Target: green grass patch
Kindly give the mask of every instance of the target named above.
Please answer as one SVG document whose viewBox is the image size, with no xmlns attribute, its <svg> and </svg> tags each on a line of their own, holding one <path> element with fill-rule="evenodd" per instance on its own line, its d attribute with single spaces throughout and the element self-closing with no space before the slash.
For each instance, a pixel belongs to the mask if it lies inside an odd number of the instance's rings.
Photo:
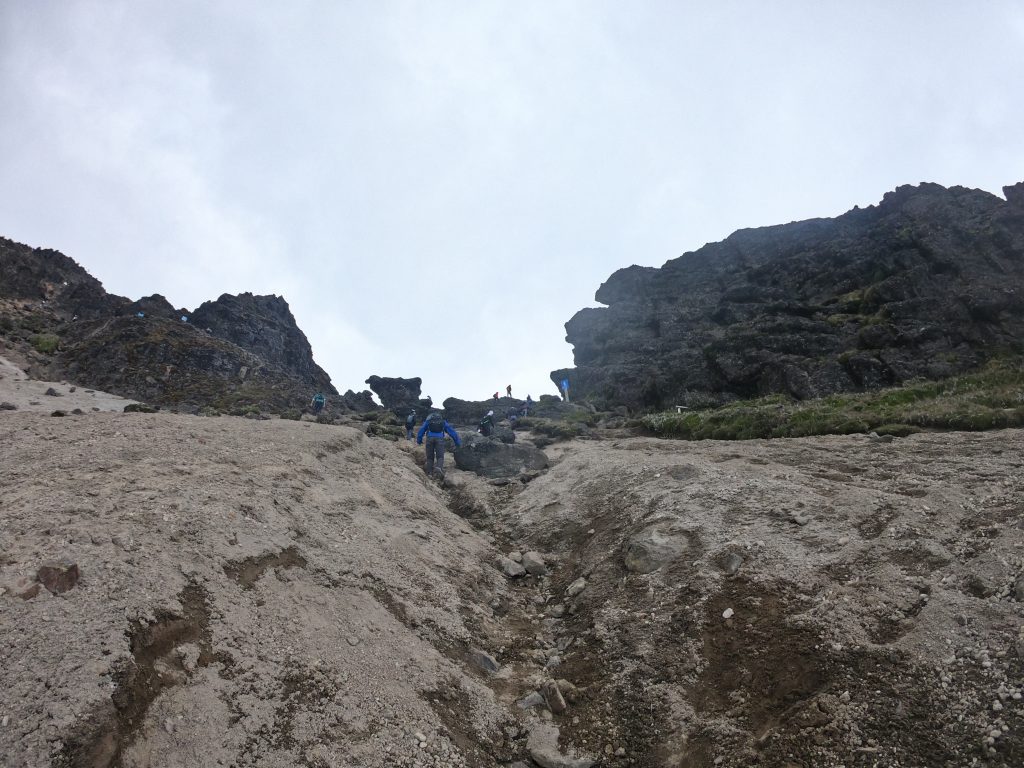
<svg viewBox="0 0 1024 768">
<path fill-rule="evenodd" d="M 57 335 L 49 333 L 35 334 L 30 338 L 30 342 L 37 351 L 44 354 L 53 354 L 59 348 L 60 340 Z"/>
<path fill-rule="evenodd" d="M 796 401 L 775 395 L 755 400 L 738 402 L 717 408 L 679 413 L 670 412 L 650 414 L 641 419 L 643 428 L 658 436 L 695 440 L 706 439 L 747 439 L 873 432 L 903 436 L 924 430 L 952 430 L 975 431 L 1024 426 L 1024 368 L 1019 360 L 992 362 L 979 372 L 937 381 L 914 381 L 900 387 L 865 393 L 836 395 L 814 400 Z"/>
</svg>

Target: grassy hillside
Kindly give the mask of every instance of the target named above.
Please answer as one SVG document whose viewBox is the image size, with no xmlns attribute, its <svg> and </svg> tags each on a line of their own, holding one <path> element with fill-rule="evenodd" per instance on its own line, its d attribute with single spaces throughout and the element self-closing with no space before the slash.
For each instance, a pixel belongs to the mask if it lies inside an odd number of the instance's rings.
<svg viewBox="0 0 1024 768">
<path fill-rule="evenodd" d="M 863 393 L 837 395 L 815 400 L 796 401 L 780 395 L 733 403 L 714 409 L 649 414 L 642 419 L 643 427 L 659 436 L 687 439 L 745 439 L 855 433 L 873 431 L 883 434 L 904 435 L 923 430 L 960 430 L 971 431 L 1024 426 L 1024 364 L 1019 360 L 992 362 L 979 372 L 938 381 L 917 381 L 900 387 Z"/>
</svg>

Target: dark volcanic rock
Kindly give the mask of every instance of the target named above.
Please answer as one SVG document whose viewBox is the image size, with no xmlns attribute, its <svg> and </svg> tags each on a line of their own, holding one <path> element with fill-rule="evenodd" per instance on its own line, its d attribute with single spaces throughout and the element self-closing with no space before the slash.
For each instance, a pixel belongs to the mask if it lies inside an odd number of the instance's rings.
<svg viewBox="0 0 1024 768">
<path fill-rule="evenodd" d="M 373 400 L 373 396 L 371 392 L 366 390 L 356 394 L 353 390 L 347 390 L 340 398 L 341 406 L 350 411 L 359 412 L 370 412 L 380 410 L 380 406 Z"/>
<path fill-rule="evenodd" d="M 524 470 L 537 470 L 546 468 L 548 464 L 547 456 L 540 450 L 532 446 L 520 444 L 506 444 L 495 438 L 487 438 L 474 434 L 468 434 L 463 437 L 462 446 L 454 450 L 455 464 L 464 471 L 471 471 L 488 478 L 501 478 L 512 477 Z"/>
<path fill-rule="evenodd" d="M 376 410 L 369 393 L 339 398 L 326 373 L 314 361 L 308 340 L 297 326 L 285 300 L 276 296 L 226 295 L 192 313 L 174 307 L 159 294 L 134 301 L 107 294 L 102 285 L 71 259 L 53 250 L 34 249 L 0 237 L 0 334 L 30 362 L 30 374 L 39 379 L 67 380 L 134 399 L 192 412 L 204 406 L 233 413 L 256 409 L 290 414 L 307 405 L 314 391 L 321 391 L 345 410 Z"/>
<path fill-rule="evenodd" d="M 307 385 L 311 390 L 337 394 L 330 382 L 329 376 L 314 362 L 311 347 L 305 335 L 298 327 L 285 299 L 277 296 L 259 296 L 248 293 L 236 295 L 224 294 L 217 301 L 204 303 L 189 317 L 189 323 L 203 330 L 209 329 L 212 334 L 256 355 L 265 361 L 280 368 L 284 373 Z"/>
<path fill-rule="evenodd" d="M 926 184 L 902 187 L 885 195 L 880 205 L 850 211 L 842 216 L 742 231 L 655 268 L 634 266 L 618 271 L 597 290 L 596 299 L 608 307 L 582 309 L 566 324 L 568 341 L 573 344 L 576 368 L 552 372 L 553 382 L 570 379 L 570 398 L 608 408 L 623 405 L 639 410 L 685 405 L 697 406 L 777 392 L 805 398 L 893 385 L 915 377 L 940 378 L 976 369 L 994 356 L 1024 353 L 1024 184 L 1005 188 L 1008 202 L 980 190 Z"/>
<path fill-rule="evenodd" d="M 0 237 L 0 299 L 19 300 L 33 309 L 45 310 L 64 319 L 101 317 L 127 311 L 128 300 L 108 294 L 100 283 L 73 260 L 57 251 L 34 248 Z"/>
<path fill-rule="evenodd" d="M 402 378 L 382 377 L 372 374 L 365 382 L 379 398 L 384 408 L 391 408 L 420 407 L 420 397 L 422 380 L 418 377 L 408 379 Z"/>
</svg>

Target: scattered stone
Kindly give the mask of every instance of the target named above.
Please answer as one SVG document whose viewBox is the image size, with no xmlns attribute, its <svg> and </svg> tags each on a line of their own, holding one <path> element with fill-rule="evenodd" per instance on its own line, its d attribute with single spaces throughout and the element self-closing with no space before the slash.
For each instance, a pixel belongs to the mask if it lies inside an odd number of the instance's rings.
<svg viewBox="0 0 1024 768">
<path fill-rule="evenodd" d="M 123 413 L 155 413 L 159 410 L 159 406 L 153 406 L 142 403 L 131 403 L 123 407 Z"/>
<path fill-rule="evenodd" d="M 167 718 L 164 722 L 164 727 L 165 731 L 169 734 L 173 734 L 176 729 L 173 719 Z"/>
<path fill-rule="evenodd" d="M 623 757 L 626 755 L 626 751 L 624 747 L 620 747 L 615 750 L 615 756 L 619 757 Z"/>
<path fill-rule="evenodd" d="M 513 551 L 508 554 L 508 558 L 518 563 L 522 563 L 523 559 L 522 553 L 518 551 Z"/>
<path fill-rule="evenodd" d="M 53 387 L 49 387 L 44 393 L 44 395 L 54 397 L 60 397 L 63 395 L 57 391 Z"/>
<path fill-rule="evenodd" d="M 0 410 L 17 410 L 17 406 L 11 403 L 7 402 L 0 402 Z"/>
<path fill-rule="evenodd" d="M 1024 573 L 1021 573 L 1016 579 L 1013 585 L 1012 591 L 1014 597 L 1017 601 L 1024 602 Z"/>
<path fill-rule="evenodd" d="M 518 563 L 508 558 L 502 558 L 501 567 L 506 576 L 510 578 L 518 578 L 526 575 L 526 570 Z"/>
<path fill-rule="evenodd" d="M 537 691 L 532 691 L 517 701 L 517 706 L 521 709 L 526 710 L 535 708 L 540 706 L 544 706 L 546 702 L 542 694 Z"/>
<path fill-rule="evenodd" d="M 522 555 L 522 564 L 525 569 L 530 575 L 537 576 L 543 575 L 547 573 L 547 569 L 542 555 L 535 551 L 529 551 Z"/>
<path fill-rule="evenodd" d="M 868 436 L 870 442 L 875 443 L 888 443 L 893 441 L 893 435 L 889 434 L 883 435 L 879 435 L 875 432 L 870 432 Z"/>
<path fill-rule="evenodd" d="M 567 708 L 567 704 L 556 682 L 552 681 L 548 681 L 542 687 L 542 693 L 550 711 L 555 714 L 562 714 Z"/>
<path fill-rule="evenodd" d="M 837 541 L 837 545 L 844 546 L 850 542 L 850 536 L 841 536 Z"/>
<path fill-rule="evenodd" d="M 53 594 L 62 594 L 72 589 L 78 582 L 80 575 L 79 569 L 77 564 L 65 559 L 44 563 L 37 571 L 37 580 Z"/>
<path fill-rule="evenodd" d="M 70 392 L 73 393 L 77 391 L 77 387 L 75 386 L 71 386 L 69 389 Z"/>
<path fill-rule="evenodd" d="M 500 668 L 499 664 L 493 657 L 482 650 L 478 649 L 472 649 L 469 655 L 470 661 L 481 670 L 488 674 L 496 674 Z"/>
<path fill-rule="evenodd" d="M 26 600 L 34 598 L 38 595 L 42 587 L 41 583 L 23 576 L 19 576 L 12 582 L 6 585 L 13 596 Z"/>
<path fill-rule="evenodd" d="M 527 750 L 532 760 L 543 768 L 591 768 L 597 761 L 586 757 L 577 758 L 563 754 L 558 747 L 558 729 L 553 725 L 545 723 L 537 723 L 531 728 L 527 741 Z"/>
<path fill-rule="evenodd" d="M 545 669 L 553 669 L 561 664 L 561 660 L 560 656 L 556 655 L 552 655 L 545 664 Z"/>
<path fill-rule="evenodd" d="M 848 704 L 851 700 L 851 696 L 848 691 L 844 691 L 840 696 L 839 699 L 841 703 Z"/>
<path fill-rule="evenodd" d="M 51 417 L 64 417 L 67 415 L 65 411 L 61 410 L 56 410 L 50 413 Z"/>
<path fill-rule="evenodd" d="M 735 575 L 743 564 L 744 560 L 738 553 L 730 552 L 721 560 L 721 567 L 724 573 L 729 576 Z"/>
<path fill-rule="evenodd" d="M 722 614 L 722 618 L 726 620 L 732 618 L 734 614 L 734 610 L 730 607 L 724 610 Z"/>
<path fill-rule="evenodd" d="M 566 701 L 570 703 L 577 703 L 580 699 L 580 690 L 572 683 L 565 679 L 559 679 L 555 682 L 560 692 Z"/>
<path fill-rule="evenodd" d="M 580 594 L 587 586 L 586 578 L 580 577 L 570 584 L 565 590 L 565 594 L 568 598 L 572 598 Z"/>
<path fill-rule="evenodd" d="M 810 521 L 809 517 L 800 513 L 794 512 L 790 514 L 790 520 L 798 525 L 803 526 L 807 525 Z"/>
<path fill-rule="evenodd" d="M 74 408 L 71 413 L 74 415 L 84 415 L 84 411 L 80 408 Z"/>
<path fill-rule="evenodd" d="M 346 640 L 350 646 L 355 646 L 359 645 L 360 641 L 359 639 L 353 636 L 347 636 Z"/>
<path fill-rule="evenodd" d="M 548 609 L 548 615 L 554 618 L 561 618 L 565 615 L 566 609 L 565 604 L 553 604 Z"/>
</svg>

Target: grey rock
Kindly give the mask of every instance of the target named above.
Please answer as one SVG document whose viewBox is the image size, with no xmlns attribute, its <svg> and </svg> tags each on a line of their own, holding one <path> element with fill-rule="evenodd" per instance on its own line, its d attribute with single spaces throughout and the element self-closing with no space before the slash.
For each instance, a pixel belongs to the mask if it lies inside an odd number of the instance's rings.
<svg viewBox="0 0 1024 768">
<path fill-rule="evenodd" d="M 0 402 L 0 410 L 17 410 L 17 406 L 11 403 L 7 402 Z"/>
<path fill-rule="evenodd" d="M 544 768 L 590 768 L 595 764 L 596 760 L 586 757 L 575 757 L 564 754 L 558 749 L 558 729 L 552 725 L 537 722 L 531 729 L 527 741 L 527 749 L 533 761 Z"/>
<path fill-rule="evenodd" d="M 548 466 L 548 457 L 539 448 L 524 444 L 505 444 L 495 438 L 485 438 L 479 435 L 467 434 L 463 440 L 462 446 L 454 450 L 454 456 L 457 467 L 465 471 L 471 471 L 486 478 L 509 478 L 517 476 L 521 471 L 543 469 Z"/>
<path fill-rule="evenodd" d="M 522 555 L 522 564 L 525 569 L 530 575 L 539 576 L 547 573 L 547 568 L 543 556 L 539 553 L 535 551 L 528 551 Z"/>
<path fill-rule="evenodd" d="M 47 396 L 56 397 L 60 397 L 63 395 L 57 391 L 52 387 L 46 389 L 44 394 Z"/>
<path fill-rule="evenodd" d="M 650 573 L 679 558 L 689 549 L 689 541 L 684 530 L 674 523 L 659 523 L 643 530 L 627 539 L 624 549 L 624 559 L 626 568 L 633 573 Z"/>
<path fill-rule="evenodd" d="M 496 674 L 500 668 L 499 664 L 491 655 L 480 649 L 472 649 L 469 655 L 470 661 L 477 667 L 488 674 Z"/>
<path fill-rule="evenodd" d="M 549 616 L 553 618 L 561 618 L 565 615 L 566 609 L 565 604 L 556 604 L 549 606 L 547 611 Z"/>
<path fill-rule="evenodd" d="M 517 701 L 517 706 L 521 709 L 526 710 L 542 706 L 544 706 L 546 702 L 542 694 L 537 691 L 532 691 Z"/>
<path fill-rule="evenodd" d="M 501 567 L 506 576 L 510 578 L 518 578 L 526 575 L 526 571 L 523 566 L 507 558 L 502 558 Z"/>
<path fill-rule="evenodd" d="M 550 711 L 555 714 L 560 714 L 566 711 L 567 705 L 558 685 L 553 681 L 548 681 L 542 687 L 542 693 Z"/>
<path fill-rule="evenodd" d="M 583 576 L 574 581 L 566 588 L 565 593 L 566 597 L 571 598 L 580 594 L 587 587 L 587 580 Z"/>
<path fill-rule="evenodd" d="M 727 575 L 732 576 L 736 574 L 744 563 L 742 556 L 734 552 L 730 552 L 723 557 L 721 561 L 721 567 L 723 572 Z"/>
<path fill-rule="evenodd" d="M 1012 589 L 1013 594 L 1015 599 L 1018 601 L 1024 602 L 1024 572 L 1015 579 Z"/>
</svg>

